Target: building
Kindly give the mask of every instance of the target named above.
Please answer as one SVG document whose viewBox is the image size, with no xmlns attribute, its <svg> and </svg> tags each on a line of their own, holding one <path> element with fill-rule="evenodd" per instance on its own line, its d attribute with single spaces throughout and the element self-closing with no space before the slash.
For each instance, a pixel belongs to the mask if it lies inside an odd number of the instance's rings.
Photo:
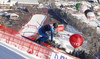
<svg viewBox="0 0 100 59">
<path fill-rule="evenodd" d="M 27 6 L 31 6 L 38 5 L 39 4 L 38 0 L 11 0 L 11 3 L 14 5 L 22 7 L 20 6 L 24 7 Z"/>
<path fill-rule="evenodd" d="M 0 5 L 1 7 L 4 6 L 2 7 L 7 6 L 16 6 L 14 5 L 20 6 L 33 5 L 38 5 L 39 4 L 38 0 L 0 0 Z"/>
<path fill-rule="evenodd" d="M 39 0 L 9 0 L 12 2 L 17 2 L 19 4 L 39 4 L 38 1 Z"/>
</svg>

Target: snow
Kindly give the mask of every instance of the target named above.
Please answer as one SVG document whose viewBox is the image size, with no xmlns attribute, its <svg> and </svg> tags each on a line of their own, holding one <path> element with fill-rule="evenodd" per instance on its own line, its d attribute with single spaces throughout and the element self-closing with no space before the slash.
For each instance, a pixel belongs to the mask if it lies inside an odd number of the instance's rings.
<svg viewBox="0 0 100 59">
<path fill-rule="evenodd" d="M 40 28 L 46 18 L 46 15 L 38 14 L 34 14 L 36 15 L 33 15 L 30 21 L 25 25 L 23 30 L 21 31 L 21 35 L 23 35 L 27 37 L 33 35 L 35 35 L 37 33 L 39 26 Z"/>
<path fill-rule="evenodd" d="M 91 19 L 87 18 L 86 17 L 83 13 L 78 13 L 80 14 L 72 14 L 73 16 L 77 18 L 77 19 L 82 21 L 93 27 L 95 27 L 97 31 L 95 32 L 98 34 L 100 34 L 100 19 L 96 18 L 96 17 Z M 99 27 L 98 28 L 98 26 L 99 26 Z"/>
<path fill-rule="evenodd" d="M 8 59 L 6 58 L 11 59 L 24 59 L 24 58 L 10 50 L 9 50 L 6 48 L 0 45 L 0 58 L 4 59 Z"/>
<path fill-rule="evenodd" d="M 81 36 L 81 33 L 72 26 L 71 25 L 67 25 L 66 28 L 67 29 L 62 32 L 60 32 L 58 33 L 62 36 L 58 37 L 54 37 L 55 44 L 56 43 L 60 44 L 60 48 L 61 47 L 66 49 L 66 53 L 67 52 L 73 51 L 74 48 L 72 46 L 69 41 L 70 36 L 74 34 L 80 34 Z"/>
<path fill-rule="evenodd" d="M 34 55 L 28 54 L 27 52 L 20 50 L 17 48 L 11 45 L 8 45 L 8 44 L 4 42 L 0 42 L 0 59 L 40 59 L 40 58 Z"/>
<path fill-rule="evenodd" d="M 58 2 L 55 2 L 56 7 L 57 6 L 60 6 L 62 4 Z"/>
<path fill-rule="evenodd" d="M 1 55 L 0 56 L 3 56 L 0 58 L 5 59 L 3 58 L 13 59 L 17 59 L 15 58 L 21 59 L 19 58 L 24 59 L 40 59 L 34 55 L 28 54 L 28 53 L 18 49 L 15 47 L 11 45 L 6 44 L 8 43 L 0 42 L 0 50 L 1 48 L 0 52 L 1 51 L 1 49 L 3 54 Z M 38 28 L 40 28 L 46 18 L 46 15 L 38 14 L 34 14 L 36 15 L 33 15 L 30 21 L 26 24 L 25 23 L 25 27 L 24 25 L 23 28 L 21 32 L 20 31 L 21 35 L 23 35 L 30 36 L 35 34 L 38 30 Z M 70 25 L 67 25 L 66 31 L 65 29 L 64 32 L 60 32 L 58 33 L 62 36 L 58 37 L 54 37 L 54 41 L 57 41 L 55 42 L 61 45 L 60 47 L 62 47 L 66 48 L 67 53 L 68 52 L 73 51 L 74 48 L 72 47 L 69 41 L 69 37 L 71 37 L 68 35 L 71 35 L 75 33 L 79 33 L 77 30 Z M 26 33 L 25 35 L 25 32 L 33 32 L 31 33 Z M 6 58 L 5 56 L 4 58 L 3 53 L 6 57 L 7 56 Z M 5 50 L 6 52 L 7 53 L 4 52 Z M 37 27 L 34 27 L 35 26 Z M 10 51 L 7 51 L 8 50 Z"/>
<path fill-rule="evenodd" d="M 62 32 L 59 32 L 60 36 L 59 38 L 58 36 L 53 38 L 53 39 L 55 42 L 56 43 L 60 45 L 60 47 L 66 48 L 66 52 L 74 51 L 72 50 L 75 48 L 72 47 L 69 41 L 69 39 L 70 35 L 75 34 L 80 34 L 81 36 L 81 33 L 72 26 L 71 25 L 67 25 L 66 28 L 67 29 Z M 38 15 L 40 14 L 36 15 L 33 15 L 32 19 L 24 26 L 27 26 L 28 24 L 32 25 L 36 25 L 37 27 L 37 28 L 41 27 L 39 26 L 42 25 L 43 21 L 47 18 L 46 17 L 45 15 L 40 15 L 42 14 Z M 34 32 L 38 30 L 38 29 L 37 29 L 25 27 L 21 33 L 23 34 L 24 32 L 33 32 L 34 30 Z M 32 33 L 31 34 L 29 33 L 24 34 L 28 36 L 29 35 L 30 36 L 31 35 L 35 35 Z M 38 22 L 38 23 L 37 24 L 37 22 Z"/>
<path fill-rule="evenodd" d="M 91 19 L 87 18 L 86 17 L 84 14 L 80 13 L 81 14 L 71 14 L 74 16 L 78 19 L 81 20 L 89 25 L 96 27 L 100 25 L 100 19 L 95 18 Z"/>
<path fill-rule="evenodd" d="M 25 58 L 28 59 L 26 58 L 31 59 L 39 59 L 39 58 L 33 55 L 28 54 L 28 53 L 18 49 L 12 46 L 2 42 L 0 42 L 0 52 L 2 52 L 2 54 L 0 54 L 0 58 L 5 59 L 3 58 L 12 59 L 16 59 L 14 58 L 21 59 L 19 58 L 23 59 Z M 74 48 L 72 46 L 69 41 L 70 36 L 74 34 L 78 34 L 82 35 L 79 31 L 72 26 L 71 25 L 67 25 L 65 30 L 63 32 L 59 32 L 60 36 L 61 37 L 55 37 L 52 39 L 56 42 L 54 43 L 60 44 L 60 47 L 66 48 L 66 52 L 74 51 L 73 50 Z M 30 21 L 24 26 L 23 27 L 23 28 L 21 32 L 20 31 L 21 35 L 28 36 L 35 35 L 37 33 L 38 29 L 39 28 L 40 28 L 46 18 L 46 15 L 38 14 L 34 14 L 36 15 L 33 15 Z M 86 23 L 92 26 L 93 26 L 97 27 L 98 31 L 99 32 L 100 32 L 100 28 L 99 28 L 96 26 L 100 25 L 100 20 L 96 18 L 97 19 L 92 19 L 92 20 L 85 18 L 87 17 L 83 14 L 82 13 L 78 14 L 71 14 L 74 16 L 78 19 L 81 20 Z M 87 41 L 84 41 L 83 44 L 85 47 L 87 43 Z M 61 3 L 56 3 L 56 5 L 61 5 Z M 8 57 L 5 57 L 6 55 Z M 5 56 L 3 56 L 4 54 Z M 8 50 L 10 51 L 7 51 Z"/>
<path fill-rule="evenodd" d="M 66 52 L 70 52 L 70 51 L 73 51 L 74 48 L 72 47 L 72 45 L 70 44 L 70 42 L 69 42 L 69 38 L 71 35 L 73 35 L 73 34 L 79 34 L 82 35 L 78 30 L 74 28 L 73 26 L 69 25 L 66 26 L 66 29 L 63 32 L 59 32 L 60 35 L 60 37 L 55 37 L 53 39 L 55 41 L 55 43 L 60 44 L 60 47 L 66 48 Z M 81 19 L 83 22 L 86 22 L 89 25 L 97 27 L 100 24 L 100 20 L 99 19 L 93 19 L 91 20 L 86 18 L 86 16 L 83 14 L 80 13 L 80 14 L 73 14 L 73 16 L 77 17 L 80 20 Z M 39 15 L 39 16 L 38 15 L 35 15 L 35 16 L 33 15 L 32 19 L 24 26 L 27 26 L 27 24 L 30 24 L 30 25 L 36 25 L 38 29 L 45 19 L 46 17 L 42 15 Z M 36 31 L 36 29 L 33 29 L 33 28 L 28 29 L 30 32 Z M 87 44 L 87 42 L 84 42 L 83 45 L 85 46 Z M 39 24 L 37 22 L 39 22 Z M 31 34 L 32 35 L 33 33 Z M 37 20 L 37 19 L 39 19 Z M 39 20 L 39 21 L 38 20 Z M 40 24 L 40 25 L 39 25 Z M 24 29 L 23 29 L 24 30 Z M 25 31 L 24 32 L 25 32 Z M 27 31 L 26 31 L 27 32 Z M 28 34 L 27 34 L 28 35 Z"/>
</svg>

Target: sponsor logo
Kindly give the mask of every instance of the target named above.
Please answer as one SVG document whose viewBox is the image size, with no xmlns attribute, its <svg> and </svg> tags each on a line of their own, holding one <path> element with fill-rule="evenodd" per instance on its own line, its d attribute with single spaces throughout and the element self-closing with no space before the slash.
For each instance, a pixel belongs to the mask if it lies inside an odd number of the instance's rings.
<svg viewBox="0 0 100 59">
<path fill-rule="evenodd" d="M 76 46 L 80 46 L 80 44 L 75 42 L 72 42 L 71 40 L 72 45 Z"/>
<path fill-rule="evenodd" d="M 66 59 L 68 58 L 62 55 L 58 56 L 60 55 L 55 54 L 55 55 L 54 59 Z"/>
</svg>

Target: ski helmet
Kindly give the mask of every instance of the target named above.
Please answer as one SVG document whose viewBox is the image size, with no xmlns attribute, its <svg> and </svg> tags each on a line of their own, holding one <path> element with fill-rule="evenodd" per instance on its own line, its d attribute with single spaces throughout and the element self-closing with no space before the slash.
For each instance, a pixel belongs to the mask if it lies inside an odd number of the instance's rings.
<svg viewBox="0 0 100 59">
<path fill-rule="evenodd" d="M 53 23 L 53 27 L 56 28 L 58 27 L 58 23 Z"/>
</svg>

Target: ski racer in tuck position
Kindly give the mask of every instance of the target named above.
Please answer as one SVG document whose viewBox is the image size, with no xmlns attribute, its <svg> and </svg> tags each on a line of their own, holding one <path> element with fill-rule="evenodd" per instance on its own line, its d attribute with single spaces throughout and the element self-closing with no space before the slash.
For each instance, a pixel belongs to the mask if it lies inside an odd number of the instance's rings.
<svg viewBox="0 0 100 59">
<path fill-rule="evenodd" d="M 48 36 L 47 31 L 51 31 L 51 44 L 53 40 L 53 34 L 55 30 L 58 26 L 58 23 L 53 23 L 52 27 L 50 24 L 48 24 L 43 26 L 38 30 L 39 34 L 43 37 L 39 37 L 36 41 L 37 43 L 38 41 L 40 45 L 42 43 L 49 39 L 49 34 Z"/>
</svg>

